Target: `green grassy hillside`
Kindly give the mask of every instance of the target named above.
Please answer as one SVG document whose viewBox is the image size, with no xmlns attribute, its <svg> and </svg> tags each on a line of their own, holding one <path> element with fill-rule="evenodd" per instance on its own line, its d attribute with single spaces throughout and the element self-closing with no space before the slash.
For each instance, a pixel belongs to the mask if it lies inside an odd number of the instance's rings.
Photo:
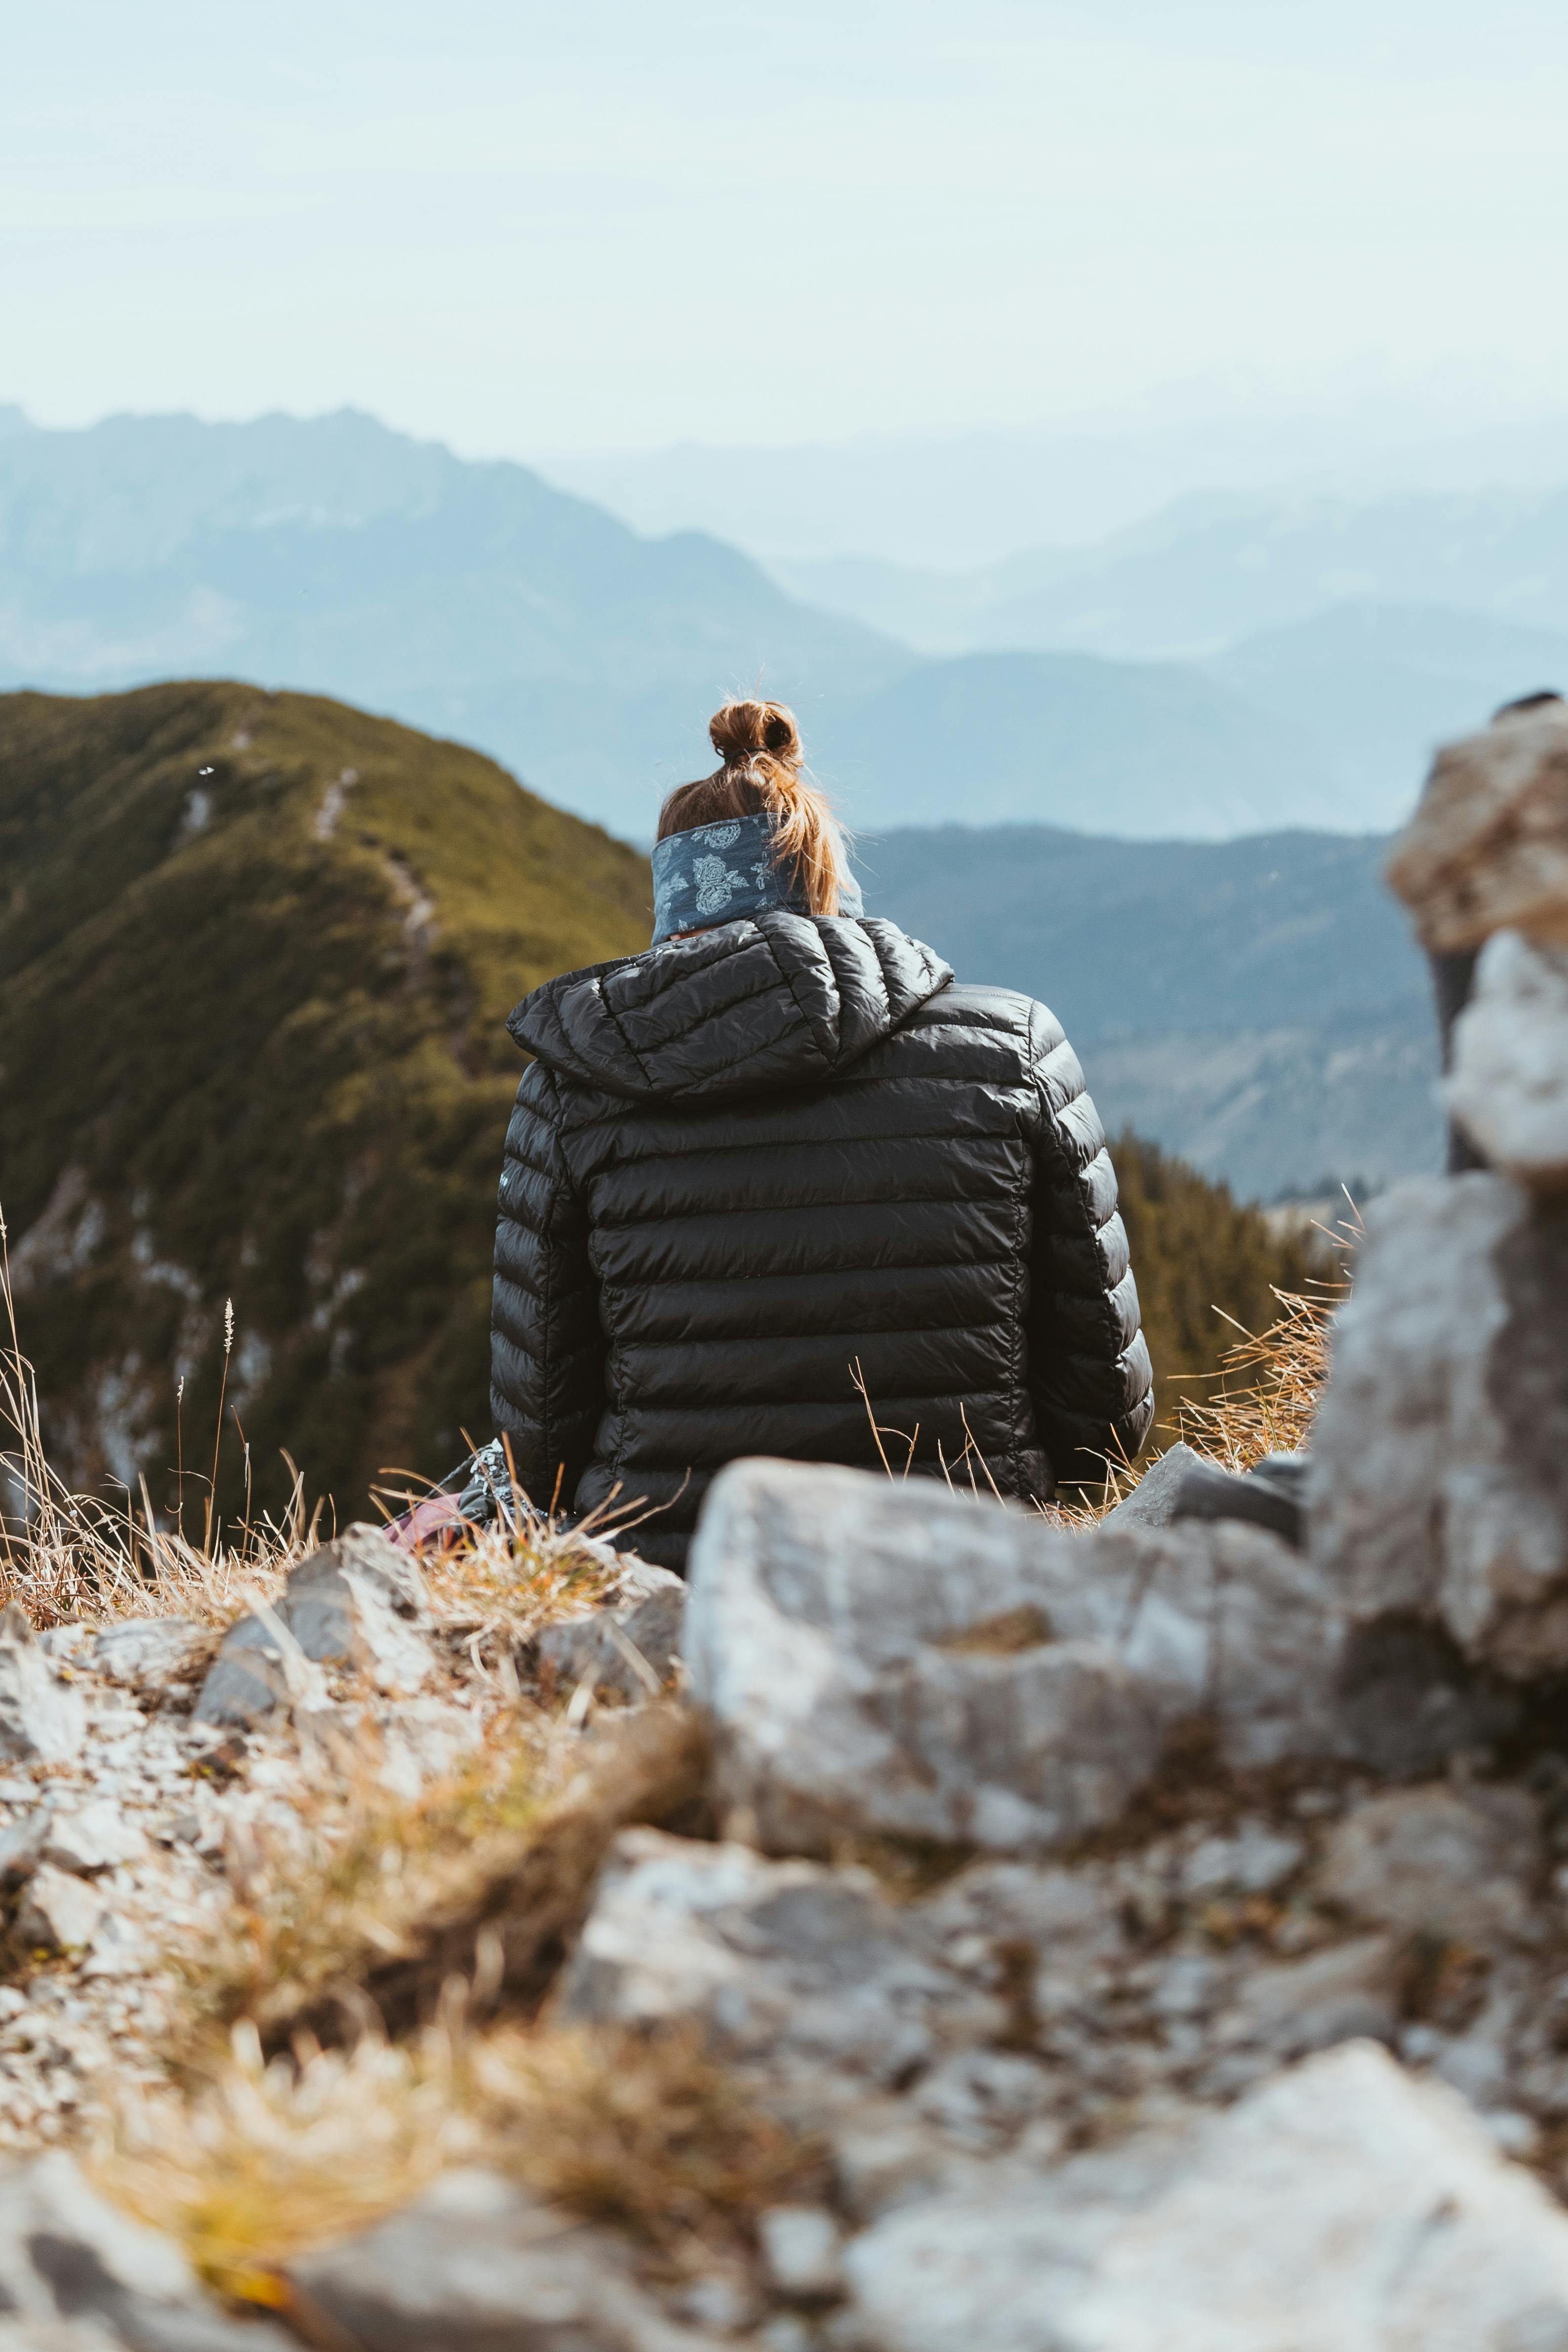
<svg viewBox="0 0 1568 2352">
<path fill-rule="evenodd" d="M 467 1426 L 486 1434 L 487 1276 L 500 1145 L 519 1059 L 501 1024 L 516 1000 L 549 974 L 645 945 L 651 897 L 645 860 L 601 832 L 549 807 L 485 758 L 323 699 L 204 682 L 82 700 L 31 694 L 0 697 L 0 1197 L 10 1229 L 24 1342 L 37 1363 L 47 1431 L 61 1465 L 84 1482 L 145 1472 L 162 1505 L 176 1456 L 175 1388 L 183 1373 L 185 1461 L 210 1459 L 228 1297 L 237 1325 L 229 1382 L 265 1497 L 277 1499 L 287 1446 L 315 1491 L 330 1488 L 354 1510 L 382 1465 L 445 1467 Z M 227 1501 L 238 1496 L 239 1449 L 229 1423 Z"/>
</svg>

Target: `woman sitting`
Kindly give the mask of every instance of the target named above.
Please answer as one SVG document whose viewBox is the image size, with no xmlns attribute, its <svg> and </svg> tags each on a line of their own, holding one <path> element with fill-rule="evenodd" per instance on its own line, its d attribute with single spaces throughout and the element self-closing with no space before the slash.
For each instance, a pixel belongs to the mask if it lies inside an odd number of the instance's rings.
<svg viewBox="0 0 1568 2352">
<path fill-rule="evenodd" d="M 508 1028 L 530 1057 L 508 1129 L 500 1192 L 491 1346 L 494 1423 L 535 1506 L 648 1511 L 634 1541 L 650 1560 L 681 1568 L 706 1486 L 727 1461 L 757 1454 L 881 1467 L 879 1456 L 1030 1503 L 1134 1456 L 1153 1418 L 1152 1380 L 1113 1169 L 1080 1066 L 1052 1013 L 1022 994 L 957 983 L 946 963 L 889 920 L 866 917 L 827 804 L 804 778 L 796 721 L 781 705 L 741 700 L 722 708 L 709 728 L 721 767 L 665 802 L 653 856 L 655 932 L 647 952 L 555 978 L 524 1000 Z"/>
</svg>

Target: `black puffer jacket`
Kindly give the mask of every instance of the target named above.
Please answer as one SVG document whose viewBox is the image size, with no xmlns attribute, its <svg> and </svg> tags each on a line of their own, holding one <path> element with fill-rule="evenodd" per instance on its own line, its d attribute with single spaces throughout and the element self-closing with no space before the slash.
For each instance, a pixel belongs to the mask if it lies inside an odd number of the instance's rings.
<svg viewBox="0 0 1568 2352">
<path fill-rule="evenodd" d="M 665 1506 L 636 1532 L 645 1557 L 679 1567 L 708 1480 L 726 1461 L 753 1454 L 878 1465 L 855 1366 L 883 1426 L 918 1435 L 914 1467 L 938 1474 L 973 1445 L 1003 1496 L 1045 1498 L 1056 1479 L 1103 1476 L 1102 1456 L 1135 1454 L 1152 1420 L 1151 1376 L 1111 1162 L 1078 1063 L 1049 1010 L 1009 991 L 954 986 L 948 966 L 887 920 L 810 919 L 771 910 L 549 982 L 513 1013 L 510 1033 L 532 1055 L 508 1129 L 500 1192 L 492 1339 L 493 1414 L 531 1496 L 583 1509 L 609 1501 Z"/>
</svg>

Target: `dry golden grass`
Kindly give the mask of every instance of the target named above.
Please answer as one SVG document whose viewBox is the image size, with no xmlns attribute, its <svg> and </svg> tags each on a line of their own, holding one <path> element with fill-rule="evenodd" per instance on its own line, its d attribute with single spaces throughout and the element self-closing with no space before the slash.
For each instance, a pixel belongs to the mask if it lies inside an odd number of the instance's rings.
<svg viewBox="0 0 1568 2352">
<path fill-rule="evenodd" d="M 0 1522 L 0 1601 L 16 1601 L 38 1628 L 71 1621 L 101 1623 L 124 1616 L 180 1615 L 215 1626 L 233 1620 L 254 1591 L 273 1598 L 288 1569 L 314 1544 L 320 1510 L 308 1514 L 298 1477 L 282 1521 L 246 1519 L 237 1536 L 214 1528 L 208 1511 L 202 1541 L 161 1526 L 143 1486 L 138 1497 L 127 1492 L 122 1502 L 73 1493 L 55 1473 L 42 1443 L 37 1390 L 31 1365 L 22 1351 L 10 1282 L 4 1217 L 0 1215 L 0 1454 L 26 1505 L 25 1525 Z M 187 1475 L 210 1494 L 211 1482 L 193 1470 Z"/>
<path fill-rule="evenodd" d="M 304 1822 L 309 1853 L 259 1843 L 218 1941 L 188 1959 L 192 2021 L 199 2030 L 249 2018 L 272 2045 L 305 2023 L 328 2039 L 371 2007 L 399 2031 L 432 2015 L 449 1978 L 476 1978 L 481 2000 L 528 2005 L 543 1994 L 551 1969 L 586 1908 L 594 1877 L 614 1834 L 626 1824 L 685 1820 L 701 1802 L 706 1753 L 698 1726 L 682 1708 L 664 1705 L 610 1715 L 585 1735 L 542 1710 L 520 1706 L 492 1721 L 480 1751 L 464 1771 L 411 1801 L 393 1797 L 367 1770 L 336 1782 Z"/>
<path fill-rule="evenodd" d="M 1242 1330 L 1225 1354 L 1218 1375 L 1176 1376 L 1207 1393 L 1185 1395 L 1177 1402 L 1172 1434 L 1228 1470 L 1244 1472 L 1271 1453 L 1301 1451 L 1310 1445 L 1312 1424 L 1328 1375 L 1333 1321 L 1350 1290 L 1354 1255 L 1364 1229 L 1354 1203 L 1335 1229 L 1317 1225 L 1322 1258 L 1333 1268 L 1303 1292 L 1272 1290 L 1279 1313 L 1258 1334 Z M 1159 1454 L 1152 1454 L 1138 1465 L 1109 1465 L 1106 1486 L 1096 1506 L 1080 1515 L 1070 1507 L 1059 1515 L 1066 1524 L 1091 1523 L 1131 1492 Z"/>
<path fill-rule="evenodd" d="M 743 2252 L 764 2207 L 821 2184 L 821 2154 L 756 2108 L 689 2028 L 654 2032 L 559 2027 L 467 2033 L 455 1999 L 442 2021 L 397 2046 L 369 2031 L 349 2051 L 322 2050 L 306 2037 L 268 2063 L 253 2026 L 236 2027 L 228 2049 L 187 2092 L 128 2105 L 94 2168 L 104 2192 L 139 2218 L 178 2237 L 202 2275 L 226 2295 L 287 2310 L 290 2297 L 283 2268 L 314 2248 L 370 2226 L 417 2196 L 446 2165 L 476 2160 L 497 2165 L 539 2196 L 583 2218 L 617 2224 L 673 2264 L 698 2251 Z"/>
<path fill-rule="evenodd" d="M 613 1526 L 606 1533 L 589 1521 L 565 1528 L 555 1516 L 524 1510 L 509 1520 L 463 1528 L 460 1540 L 442 1548 L 422 1547 L 421 1567 L 433 1613 L 444 1631 L 462 1643 L 474 1667 L 506 1683 L 514 1654 L 549 1624 L 585 1614 L 610 1596 L 621 1571 L 613 1549 Z"/>
<path fill-rule="evenodd" d="M 529 2189 L 587 2217 L 620 2225 L 670 2255 L 693 2239 L 715 2247 L 746 2242 L 759 2210 L 821 2183 L 821 2152 L 760 2112 L 740 2091 L 730 2073 L 706 2052 L 699 2031 L 688 2025 L 649 2032 L 558 2025 L 529 2032 L 503 2028 L 475 2042 L 466 2056 L 466 2077 L 493 2152 Z"/>
<path fill-rule="evenodd" d="M 1346 1292 L 1347 1284 L 1325 1284 L 1315 1296 L 1276 1293 L 1281 1312 L 1270 1328 L 1257 1335 L 1244 1334 L 1228 1352 L 1217 1385 L 1206 1399 L 1182 1398 L 1177 1407 L 1177 1432 L 1193 1448 L 1231 1470 L 1244 1471 L 1270 1453 L 1298 1451 L 1307 1447 L 1327 1371 L 1332 1320 Z"/>
<path fill-rule="evenodd" d="M 401 2050 L 369 2032 L 350 2051 L 322 2051 L 302 2041 L 298 2053 L 267 2062 L 254 2025 L 235 2027 L 229 2051 L 187 2090 L 124 2103 L 113 2145 L 99 2155 L 95 2169 L 104 2192 L 138 2218 L 179 2238 L 200 2273 L 220 2291 L 245 2301 L 279 2306 L 288 2300 L 277 2266 L 313 2247 L 372 2223 L 416 2195 L 446 2164 L 473 2157 L 482 2144 L 480 2124 L 461 2095 L 450 2037 L 437 2029 Z"/>
</svg>

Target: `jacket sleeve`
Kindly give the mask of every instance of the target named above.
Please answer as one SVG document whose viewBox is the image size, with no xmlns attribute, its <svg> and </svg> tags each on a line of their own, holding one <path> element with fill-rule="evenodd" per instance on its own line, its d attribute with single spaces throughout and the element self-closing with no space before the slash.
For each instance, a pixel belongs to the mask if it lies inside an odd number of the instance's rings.
<svg viewBox="0 0 1568 2352">
<path fill-rule="evenodd" d="M 560 1508 L 568 1509 L 589 1457 L 604 1402 L 604 1343 L 598 1309 L 598 1288 L 590 1261 L 588 1211 L 571 1183 L 559 1132 L 559 1105 L 554 1078 L 537 1062 L 525 1074 L 508 1126 L 499 1192 L 491 1330 L 491 1404 L 496 1433 L 509 1440 L 516 1475 L 538 1508 L 548 1509 L 559 1486 Z"/>
<path fill-rule="evenodd" d="M 1153 1379 L 1113 1171 L 1103 1129 L 1077 1059 L 1052 1013 L 1036 1004 L 1031 1016 L 1031 1055 L 1038 1101 L 1028 1328 L 1030 1384 L 1041 1439 L 1058 1483 L 1090 1484 L 1104 1479 L 1106 1461 L 1133 1460 L 1144 1443 L 1154 1417 Z"/>
</svg>

